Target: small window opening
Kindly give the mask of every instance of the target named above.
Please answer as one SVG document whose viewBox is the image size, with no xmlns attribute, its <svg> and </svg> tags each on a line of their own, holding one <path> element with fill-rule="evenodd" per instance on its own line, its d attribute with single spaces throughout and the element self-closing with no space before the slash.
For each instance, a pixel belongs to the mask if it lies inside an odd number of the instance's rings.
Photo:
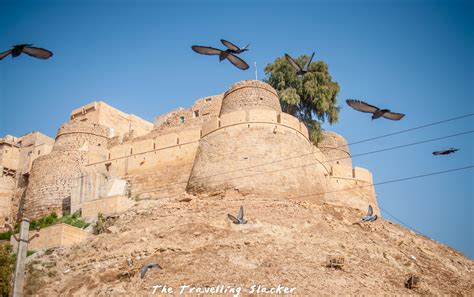
<svg viewBox="0 0 474 297">
<path fill-rule="evenodd" d="M 196 119 L 196 117 L 199 117 L 199 110 L 195 110 L 193 111 L 193 115 Z"/>
<path fill-rule="evenodd" d="M 213 99 L 211 98 L 206 98 L 205 101 L 207 102 L 209 102 Z"/>
<path fill-rule="evenodd" d="M 179 121 L 182 125 L 185 121 L 185 117 L 184 116 L 180 116 L 179 119 Z"/>
<path fill-rule="evenodd" d="M 41 153 L 40 149 L 39 151 L 38 149 L 38 155 L 42 154 Z"/>
</svg>

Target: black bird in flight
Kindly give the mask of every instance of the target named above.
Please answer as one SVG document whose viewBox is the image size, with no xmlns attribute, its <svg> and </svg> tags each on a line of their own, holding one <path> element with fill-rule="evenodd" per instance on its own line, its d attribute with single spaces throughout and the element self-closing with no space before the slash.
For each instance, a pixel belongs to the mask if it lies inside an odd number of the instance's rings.
<svg viewBox="0 0 474 297">
<path fill-rule="evenodd" d="M 0 60 L 3 60 L 2 59 L 10 54 L 12 55 L 12 58 L 14 58 L 24 53 L 28 54 L 30 56 L 41 59 L 47 59 L 54 55 L 51 51 L 41 48 L 34 47 L 30 46 L 33 44 L 21 44 L 19 45 L 14 45 L 13 48 L 2 53 L 0 53 Z"/>
<path fill-rule="evenodd" d="M 150 263 L 142 266 L 140 270 L 140 277 L 143 279 L 147 271 L 152 268 L 162 269 L 162 268 L 159 264 L 155 263 Z"/>
<path fill-rule="evenodd" d="M 248 51 L 248 48 L 250 44 L 248 44 L 243 48 L 241 48 L 230 42 L 226 40 L 222 39 L 221 38 L 221 43 L 228 48 L 227 50 L 222 53 L 224 53 L 239 54 L 243 52 Z M 226 55 L 222 57 L 220 55 L 220 60 L 221 60 L 225 59 Z"/>
<path fill-rule="evenodd" d="M 247 48 L 249 45 L 244 48 L 240 48 L 228 41 L 221 39 L 221 42 L 229 49 L 225 50 L 222 50 L 211 47 L 205 46 L 198 46 L 196 45 L 192 46 L 192 50 L 200 54 L 207 55 L 218 55 L 220 61 L 221 61 L 227 58 L 233 65 L 242 70 L 246 70 L 250 67 L 245 61 L 235 55 L 248 50 Z"/>
<path fill-rule="evenodd" d="M 237 218 L 229 214 L 228 213 L 228 218 L 235 224 L 245 224 L 248 222 L 242 218 L 244 217 L 243 207 L 241 205 Z"/>
<path fill-rule="evenodd" d="M 458 149 L 450 147 L 450 148 L 446 150 L 436 151 L 435 151 L 431 154 L 436 155 L 447 155 L 453 153 L 454 153 L 460 149 Z"/>
<path fill-rule="evenodd" d="M 315 52 L 313 52 L 311 57 L 303 68 L 295 61 L 292 57 L 285 53 L 285 56 L 287 60 L 294 69 L 296 70 L 297 74 L 297 75 L 302 76 L 306 73 L 308 72 L 309 65 L 310 65 L 313 58 L 315 54 Z"/>
<path fill-rule="evenodd" d="M 375 106 L 369 104 L 359 100 L 349 99 L 345 102 L 354 109 L 358 111 L 364 112 L 367 113 L 372 113 L 372 120 L 382 117 L 392 120 L 398 120 L 402 119 L 405 115 L 406 114 L 392 112 L 388 109 L 381 109 Z"/>
</svg>

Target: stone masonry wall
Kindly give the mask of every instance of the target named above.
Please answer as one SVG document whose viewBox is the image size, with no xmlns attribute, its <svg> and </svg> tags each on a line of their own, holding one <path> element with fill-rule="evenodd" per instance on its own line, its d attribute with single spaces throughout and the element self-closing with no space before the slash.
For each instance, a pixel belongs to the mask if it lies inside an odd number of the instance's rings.
<svg viewBox="0 0 474 297">
<path fill-rule="evenodd" d="M 341 165 L 349 167 L 349 173 L 352 169 L 352 161 L 349 149 L 346 140 L 340 135 L 336 133 L 328 131 L 324 131 L 322 134 L 322 140 L 318 143 L 318 147 L 325 155 L 329 166 L 336 165 Z"/>
<path fill-rule="evenodd" d="M 6 221 L 6 218 L 8 218 L 10 223 L 11 215 L 12 202 L 14 195 L 15 184 L 16 182 L 14 178 L 10 176 L 0 177 L 0 230 L 4 230 L 4 225 Z"/>
<path fill-rule="evenodd" d="M 26 215 L 30 218 L 37 218 L 55 212 L 60 215 L 69 210 L 70 204 L 71 191 L 75 184 L 75 179 L 79 178 L 86 170 L 85 166 L 88 162 L 89 155 L 103 155 L 105 159 L 108 136 L 110 132 L 109 128 L 96 124 L 84 122 L 74 122 L 63 124 L 59 130 L 52 152 L 35 160 L 32 167 L 25 199 L 25 207 Z"/>
<path fill-rule="evenodd" d="M 238 110 L 260 109 L 267 109 L 274 110 L 281 113 L 281 107 L 279 101 L 277 92 L 269 85 L 257 80 L 248 80 L 246 81 L 241 81 L 234 84 L 225 92 L 220 113 L 220 115 Z"/>
<path fill-rule="evenodd" d="M 303 166 L 309 163 L 319 163 L 318 158 L 323 158 L 322 154 L 308 140 L 301 132 L 290 127 L 268 122 L 240 122 L 219 128 L 203 137 L 200 142 L 196 158 L 188 184 L 187 190 L 193 193 L 206 192 L 224 189 L 236 189 L 240 191 L 251 193 L 272 193 L 276 196 L 292 197 L 321 192 L 328 188 L 329 178 L 329 173 L 323 165 Z M 312 197 L 313 200 L 323 200 L 324 195 Z"/>
<path fill-rule="evenodd" d="M 86 162 L 86 152 L 72 151 L 54 151 L 47 155 L 36 159 L 33 165 L 26 194 L 25 203 L 25 210 L 28 218 L 36 218 L 44 216 L 55 211 L 58 215 L 62 215 L 64 208 L 63 204 L 68 204 L 68 199 L 71 194 L 71 190 L 75 184 L 74 180 L 80 177 L 83 172 L 83 166 Z"/>
<path fill-rule="evenodd" d="M 61 126 L 58 131 L 55 144 L 54 143 L 53 151 L 66 150 L 77 150 L 81 149 L 85 150 L 84 143 L 88 146 L 96 146 L 105 148 L 107 147 L 108 137 L 110 134 L 110 129 L 101 125 L 81 122 L 73 122 L 71 123 L 66 123 Z"/>
</svg>

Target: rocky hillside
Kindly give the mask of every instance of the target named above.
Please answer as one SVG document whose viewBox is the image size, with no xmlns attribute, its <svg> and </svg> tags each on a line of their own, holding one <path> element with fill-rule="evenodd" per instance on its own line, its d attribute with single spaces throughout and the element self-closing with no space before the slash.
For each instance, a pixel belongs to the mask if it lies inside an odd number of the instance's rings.
<svg viewBox="0 0 474 297">
<path fill-rule="evenodd" d="M 366 295 L 399 294 L 472 295 L 474 291 L 474 262 L 453 249 L 383 219 L 371 224 L 353 224 L 364 214 L 352 209 L 326 205 L 318 206 L 305 202 L 274 199 L 267 197 L 228 192 L 196 197 L 183 194 L 176 198 L 138 201 L 134 208 L 116 218 L 107 232 L 96 236 L 81 246 L 44 251 L 32 256 L 28 269 L 28 295 L 41 296 L 148 296 L 153 294 L 153 286 L 164 285 L 172 288 L 172 295 L 179 295 L 182 285 L 187 285 L 183 292 L 188 294 L 202 292 L 228 292 L 220 296 L 230 296 L 241 287 L 240 295 L 248 295 L 252 288 L 262 293 L 280 285 L 279 292 L 310 296 L 343 294 Z M 227 217 L 227 213 L 236 214 L 243 204 L 248 224 L 235 226 Z M 139 276 L 141 265 L 157 262 L 163 269 L 149 269 L 142 280 Z M 412 289 L 405 288 L 405 282 L 411 274 L 419 278 L 418 286 Z M 339 257 L 345 259 L 342 267 L 327 267 L 328 259 Z M 162 294 L 159 287 L 154 295 Z M 129 266 L 128 257 L 134 261 Z"/>
</svg>

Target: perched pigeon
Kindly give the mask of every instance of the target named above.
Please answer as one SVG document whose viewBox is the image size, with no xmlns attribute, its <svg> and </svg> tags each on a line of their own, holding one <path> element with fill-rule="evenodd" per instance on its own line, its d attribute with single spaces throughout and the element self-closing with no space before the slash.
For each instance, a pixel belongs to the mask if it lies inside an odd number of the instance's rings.
<svg viewBox="0 0 474 297">
<path fill-rule="evenodd" d="M 33 57 L 35 57 L 41 59 L 46 59 L 50 58 L 53 54 L 51 51 L 41 48 L 34 47 L 30 46 L 33 44 L 20 44 L 22 45 L 17 45 L 13 46 L 13 48 L 0 54 L 0 60 L 3 60 L 2 59 L 10 54 L 12 55 L 12 59 L 20 55 L 24 52 L 25 53 Z"/>
<path fill-rule="evenodd" d="M 303 69 L 292 57 L 285 53 L 285 56 L 287 60 L 294 69 L 296 70 L 297 74 L 297 75 L 302 76 L 306 73 L 308 72 L 309 65 L 310 65 L 313 58 L 315 54 L 315 52 L 314 51 L 312 55 L 304 67 Z"/>
<path fill-rule="evenodd" d="M 369 113 L 372 113 L 372 120 L 382 117 L 392 120 L 398 120 L 402 119 L 405 115 L 406 114 L 398 113 L 394 113 L 387 109 L 381 109 L 379 108 L 359 100 L 350 99 L 346 100 L 346 101 L 349 106 L 358 111 Z"/>
<path fill-rule="evenodd" d="M 450 147 L 450 148 L 446 150 L 436 151 L 435 151 L 431 154 L 436 155 L 447 155 L 453 153 L 454 153 L 460 149 L 458 149 Z"/>
<path fill-rule="evenodd" d="M 211 47 L 193 45 L 195 46 L 192 46 L 193 51 L 194 51 L 200 54 L 207 55 L 217 55 L 219 56 L 219 60 L 221 61 L 227 58 L 233 65 L 242 70 L 246 70 L 250 67 L 249 66 L 246 62 L 232 53 L 234 50 L 229 49 L 224 51 L 222 50 Z M 239 51 L 243 51 L 243 48 L 242 50 L 236 47 L 238 52 Z"/>
<path fill-rule="evenodd" d="M 241 205 L 237 218 L 229 214 L 228 213 L 228 218 L 235 224 L 245 224 L 248 222 L 242 218 L 244 217 L 243 207 Z"/>
<path fill-rule="evenodd" d="M 221 38 L 221 43 L 228 48 L 224 53 L 226 53 L 239 54 L 245 51 L 248 51 L 248 48 L 250 44 L 247 45 L 243 48 L 241 48 L 230 42 L 226 40 L 222 39 Z M 225 59 L 225 57 L 220 57 L 220 61 L 221 60 Z"/>
<path fill-rule="evenodd" d="M 153 268 L 162 269 L 162 267 L 158 264 L 154 263 L 150 263 L 142 266 L 140 270 L 140 277 L 143 279 L 145 275 L 145 274 L 149 269 Z"/>
</svg>

